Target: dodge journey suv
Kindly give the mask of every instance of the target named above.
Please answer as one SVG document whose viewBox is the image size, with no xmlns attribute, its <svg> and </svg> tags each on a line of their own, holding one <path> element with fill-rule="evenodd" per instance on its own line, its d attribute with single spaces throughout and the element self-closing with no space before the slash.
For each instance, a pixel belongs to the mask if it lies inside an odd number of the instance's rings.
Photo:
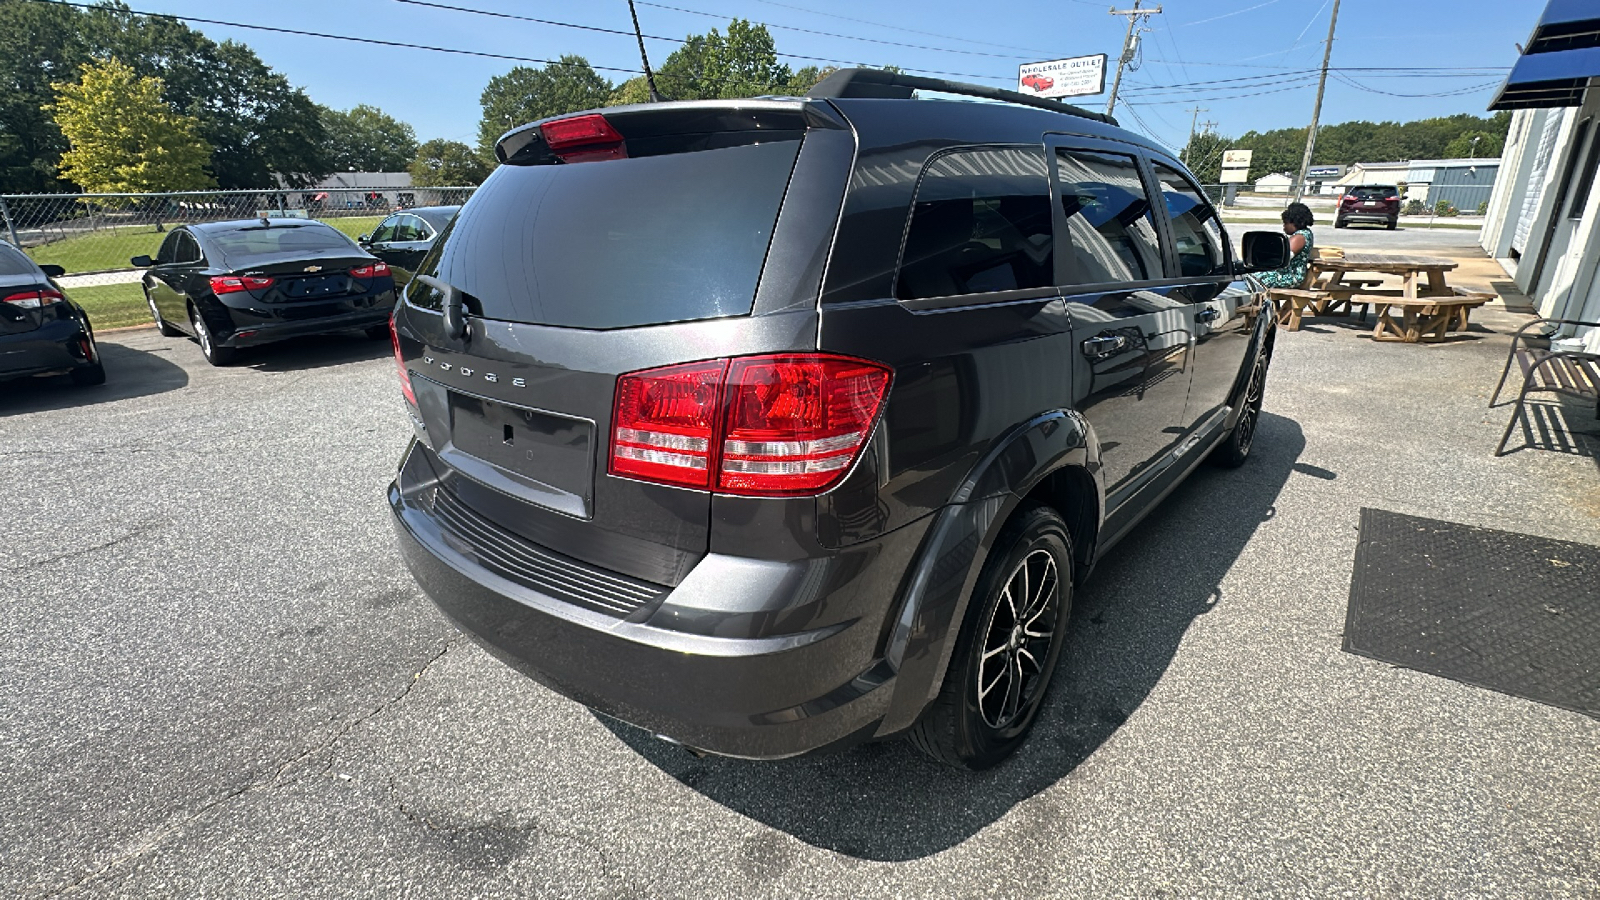
<svg viewBox="0 0 1600 900">
<path fill-rule="evenodd" d="M 945 763 L 981 769 L 1013 752 L 1031 729 L 1064 646 L 1072 594 L 1099 558 L 1205 457 L 1238 466 L 1250 452 L 1275 332 L 1245 272 L 1281 265 L 1289 254 L 1281 233 L 1248 234 L 1238 256 L 1204 193 L 1168 152 L 1097 114 L 1018 94 L 872 70 L 841 70 L 801 98 L 655 103 L 553 118 L 509 131 L 496 145 L 500 165 L 445 230 L 404 291 L 391 323 L 400 384 L 416 431 L 388 494 L 405 559 L 420 585 L 457 624 L 510 666 L 589 707 L 700 752 L 771 759 L 902 734 Z M 932 91 L 1005 102 L 930 99 Z"/>
</svg>

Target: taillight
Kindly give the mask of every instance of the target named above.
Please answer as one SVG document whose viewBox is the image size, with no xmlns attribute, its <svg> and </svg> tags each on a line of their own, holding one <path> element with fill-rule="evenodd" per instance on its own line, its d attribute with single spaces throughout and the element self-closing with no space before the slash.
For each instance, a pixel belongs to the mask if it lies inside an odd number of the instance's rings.
<svg viewBox="0 0 1600 900">
<path fill-rule="evenodd" d="M 1342 203 L 1352 203 L 1357 201 L 1357 197 L 1353 195 L 1344 195 L 1341 200 Z"/>
<path fill-rule="evenodd" d="M 371 264 L 355 267 L 350 270 L 350 275 L 359 279 L 369 279 L 377 277 L 387 277 L 391 274 L 389 266 L 384 262 L 378 261 Z"/>
<path fill-rule="evenodd" d="M 35 289 L 10 294 L 0 299 L 0 301 L 22 308 L 31 309 L 37 309 L 47 304 L 61 301 L 65 299 L 63 294 L 53 289 Z"/>
<path fill-rule="evenodd" d="M 397 366 L 400 383 L 403 395 L 408 403 L 413 406 L 418 406 L 403 356 L 394 317 L 392 314 L 389 321 L 389 326 L 393 351 Z"/>
<path fill-rule="evenodd" d="M 263 276 L 250 276 L 211 276 L 209 281 L 212 292 L 217 295 L 252 290 L 260 290 L 270 287 L 274 282 L 273 277 Z"/>
<path fill-rule="evenodd" d="M 541 134 L 553 153 L 565 162 L 577 162 L 607 160 L 627 158 L 624 138 L 604 116 L 599 114 L 588 114 L 547 122 L 540 126 Z"/>
<path fill-rule="evenodd" d="M 761 496 L 821 493 L 837 484 L 856 460 L 875 422 L 892 377 L 891 370 L 876 363 L 825 354 L 793 354 L 717 360 L 623 375 L 618 382 L 611 447 L 611 474 L 732 494 Z"/>
<path fill-rule="evenodd" d="M 1385 198 L 1386 201 L 1393 202 L 1399 201 L 1400 197 L 1396 195 L 1394 196 L 1389 196 Z"/>
</svg>

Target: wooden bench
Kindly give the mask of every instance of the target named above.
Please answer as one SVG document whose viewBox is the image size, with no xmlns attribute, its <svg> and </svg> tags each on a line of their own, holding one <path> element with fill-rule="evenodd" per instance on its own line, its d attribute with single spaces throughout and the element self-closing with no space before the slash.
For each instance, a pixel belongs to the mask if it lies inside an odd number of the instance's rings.
<svg viewBox="0 0 1600 900">
<path fill-rule="evenodd" d="M 1348 302 L 1352 305 L 1369 305 L 1377 311 L 1377 319 L 1372 336 L 1375 341 L 1415 343 L 1443 341 L 1450 330 L 1464 330 L 1468 327 L 1470 311 L 1493 299 L 1494 295 L 1463 291 L 1458 291 L 1449 296 L 1397 297 L 1385 294 L 1352 294 Z M 1397 308 L 1401 313 L 1398 322 L 1393 314 Z"/>
<path fill-rule="evenodd" d="M 1526 332 L 1533 327 L 1547 325 L 1570 325 L 1583 327 L 1600 328 L 1600 322 L 1557 319 L 1537 319 L 1520 328 L 1513 336 L 1512 347 L 1501 376 L 1489 404 L 1492 409 L 1498 400 L 1513 361 L 1517 364 L 1523 376 L 1523 383 L 1516 400 L 1516 407 L 1495 451 L 1495 456 L 1501 456 L 1513 428 L 1520 422 L 1531 432 L 1524 403 L 1529 393 L 1549 392 L 1595 402 L 1596 419 L 1600 419 L 1600 353 L 1581 351 L 1553 351 L 1547 347 L 1533 346 L 1530 341 L 1541 340 L 1541 336 L 1529 336 Z M 1597 340 L 1591 336 L 1588 347 L 1597 347 Z"/>
</svg>

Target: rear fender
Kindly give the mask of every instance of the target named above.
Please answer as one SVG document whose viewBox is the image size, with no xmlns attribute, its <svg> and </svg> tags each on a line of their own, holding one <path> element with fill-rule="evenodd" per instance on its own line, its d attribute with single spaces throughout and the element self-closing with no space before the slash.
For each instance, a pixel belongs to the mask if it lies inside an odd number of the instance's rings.
<svg viewBox="0 0 1600 900">
<path fill-rule="evenodd" d="M 900 611 L 888 639 L 885 658 L 897 671 L 895 695 L 878 734 L 887 735 L 909 728 L 938 693 L 955 644 L 955 638 L 981 569 L 1002 527 L 1032 489 L 1052 473 L 1070 465 L 1098 473 L 1098 454 L 1093 451 L 1091 428 L 1076 412 L 1057 410 L 1042 414 L 1017 428 L 979 461 L 931 526 L 905 583 Z M 1103 510 L 1103 486 L 1095 474 L 1098 508 Z"/>
</svg>

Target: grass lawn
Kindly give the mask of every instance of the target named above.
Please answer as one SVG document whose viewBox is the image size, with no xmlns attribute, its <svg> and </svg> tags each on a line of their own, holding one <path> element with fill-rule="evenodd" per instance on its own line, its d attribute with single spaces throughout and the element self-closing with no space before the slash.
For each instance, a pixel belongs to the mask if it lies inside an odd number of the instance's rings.
<svg viewBox="0 0 1600 900">
<path fill-rule="evenodd" d="M 67 289 L 67 294 L 87 311 L 92 325 L 97 331 L 134 325 L 147 324 L 151 322 L 150 312 L 138 283 L 79 287 Z"/>
<path fill-rule="evenodd" d="M 153 225 L 140 225 L 92 231 L 29 249 L 25 252 L 39 264 L 51 263 L 63 266 L 69 274 L 132 268 L 129 259 L 137 255 L 155 255 L 166 232 L 158 232 Z M 344 233 L 354 240 L 360 235 L 374 230 L 384 217 L 380 215 L 332 218 L 320 220 Z"/>
</svg>

